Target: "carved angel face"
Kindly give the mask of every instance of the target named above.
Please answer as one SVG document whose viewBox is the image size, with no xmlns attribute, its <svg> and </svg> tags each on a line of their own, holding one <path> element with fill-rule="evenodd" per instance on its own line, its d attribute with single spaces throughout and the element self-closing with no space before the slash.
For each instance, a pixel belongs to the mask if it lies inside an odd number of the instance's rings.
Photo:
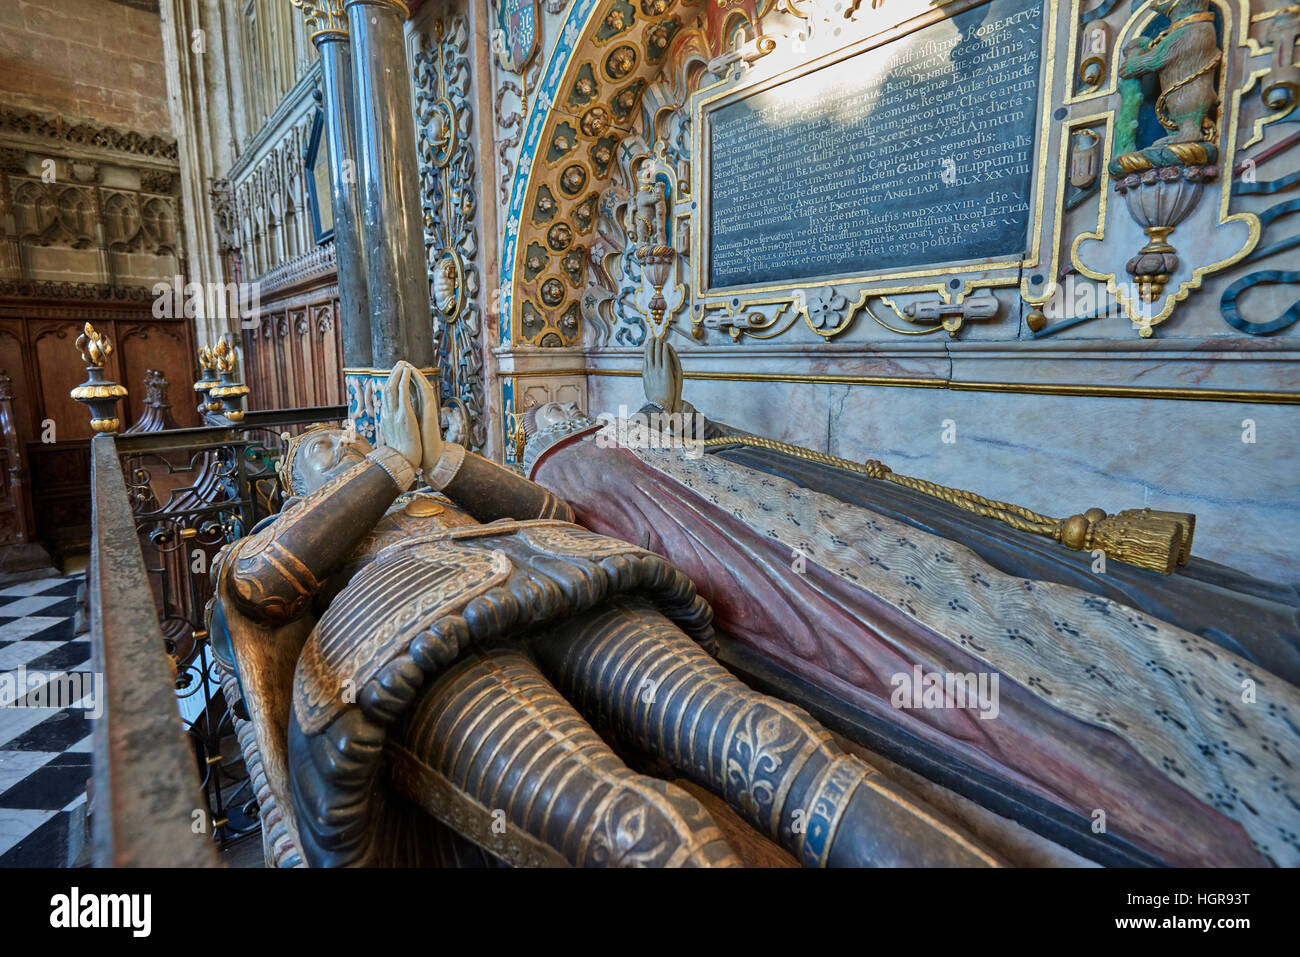
<svg viewBox="0 0 1300 957">
<path fill-rule="evenodd" d="M 449 315 L 454 312 L 458 301 L 457 274 L 455 263 L 449 258 L 443 258 L 434 269 L 432 281 L 432 288 L 435 302 L 439 310 L 445 315 Z"/>
<path fill-rule="evenodd" d="M 440 424 L 442 428 L 445 441 L 449 443 L 465 444 L 469 436 L 469 429 L 463 409 L 459 404 L 441 406 L 440 417 Z"/>
</svg>

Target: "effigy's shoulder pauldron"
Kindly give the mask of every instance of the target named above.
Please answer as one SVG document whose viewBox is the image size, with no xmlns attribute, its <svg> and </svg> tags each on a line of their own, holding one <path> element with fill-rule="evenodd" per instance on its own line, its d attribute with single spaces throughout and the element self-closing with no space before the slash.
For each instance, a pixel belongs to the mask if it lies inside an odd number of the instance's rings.
<svg viewBox="0 0 1300 957">
<path fill-rule="evenodd" d="M 405 713 L 426 677 L 452 662 L 469 644 L 526 632 L 589 609 L 617 594 L 642 594 L 701 645 L 712 652 L 711 610 L 687 577 L 661 556 L 564 521 L 506 521 L 434 532 L 386 547 L 357 573 L 320 618 L 299 659 L 294 681 L 294 711 L 303 734 L 315 737 L 349 708 L 358 707 L 369 721 L 384 728 Z"/>
</svg>

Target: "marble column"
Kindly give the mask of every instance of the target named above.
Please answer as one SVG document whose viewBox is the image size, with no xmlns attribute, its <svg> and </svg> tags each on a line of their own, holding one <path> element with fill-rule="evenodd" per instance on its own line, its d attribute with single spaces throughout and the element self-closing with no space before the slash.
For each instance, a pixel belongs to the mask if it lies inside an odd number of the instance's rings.
<svg viewBox="0 0 1300 957">
<path fill-rule="evenodd" d="M 410 11 L 400 0 L 347 0 L 346 9 L 352 42 L 352 62 L 356 104 L 358 167 L 372 345 L 372 365 L 384 370 L 402 358 L 423 369 L 434 365 L 429 278 L 425 255 L 410 70 L 405 46 L 404 23 Z"/>
<path fill-rule="evenodd" d="M 355 123 L 355 96 L 352 80 L 351 49 L 348 32 L 336 29 L 323 29 L 311 37 L 321 56 L 325 124 L 328 143 L 334 239 L 340 300 L 342 344 L 345 369 L 368 369 L 374 365 L 365 261 L 365 245 L 361 230 L 361 222 Z"/>
</svg>

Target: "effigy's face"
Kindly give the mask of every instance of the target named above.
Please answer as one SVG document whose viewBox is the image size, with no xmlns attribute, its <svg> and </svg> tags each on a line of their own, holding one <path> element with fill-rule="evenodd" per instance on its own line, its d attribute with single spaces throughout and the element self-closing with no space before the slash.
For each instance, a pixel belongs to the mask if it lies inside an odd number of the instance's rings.
<svg viewBox="0 0 1300 957">
<path fill-rule="evenodd" d="M 538 407 L 534 419 L 537 431 L 541 432 L 553 427 L 573 421 L 584 415 L 575 402 L 564 403 L 554 402 L 549 402 Z"/>
<path fill-rule="evenodd" d="M 294 463 L 295 484 L 300 484 L 302 488 L 301 494 L 309 494 L 322 486 L 332 478 L 344 472 L 361 461 L 370 450 L 369 443 L 354 432 L 341 429 L 324 429 L 310 434 L 301 444 L 296 453 Z"/>
</svg>

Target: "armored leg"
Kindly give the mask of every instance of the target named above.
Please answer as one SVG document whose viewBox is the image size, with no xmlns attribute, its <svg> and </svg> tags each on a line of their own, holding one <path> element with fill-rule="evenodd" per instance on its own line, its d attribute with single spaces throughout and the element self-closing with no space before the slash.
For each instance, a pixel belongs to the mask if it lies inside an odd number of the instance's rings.
<svg viewBox="0 0 1300 957">
<path fill-rule="evenodd" d="M 739 866 L 739 861 L 704 807 L 678 787 L 632 772 L 558 693 L 524 653 L 504 649 L 472 649 L 434 683 L 389 737 L 384 751 L 394 789 L 438 819 L 509 863 L 528 866 Z"/>
<path fill-rule="evenodd" d="M 997 861 L 884 780 L 865 763 L 835 746 L 829 733 L 798 708 L 749 689 L 719 665 L 649 604 L 633 599 L 612 599 L 600 609 L 551 629 L 532 643 L 535 656 L 561 693 L 596 725 L 611 728 L 619 739 L 669 762 L 679 773 L 724 798 L 745 820 L 778 842 L 808 866 L 991 866 Z"/>
</svg>

